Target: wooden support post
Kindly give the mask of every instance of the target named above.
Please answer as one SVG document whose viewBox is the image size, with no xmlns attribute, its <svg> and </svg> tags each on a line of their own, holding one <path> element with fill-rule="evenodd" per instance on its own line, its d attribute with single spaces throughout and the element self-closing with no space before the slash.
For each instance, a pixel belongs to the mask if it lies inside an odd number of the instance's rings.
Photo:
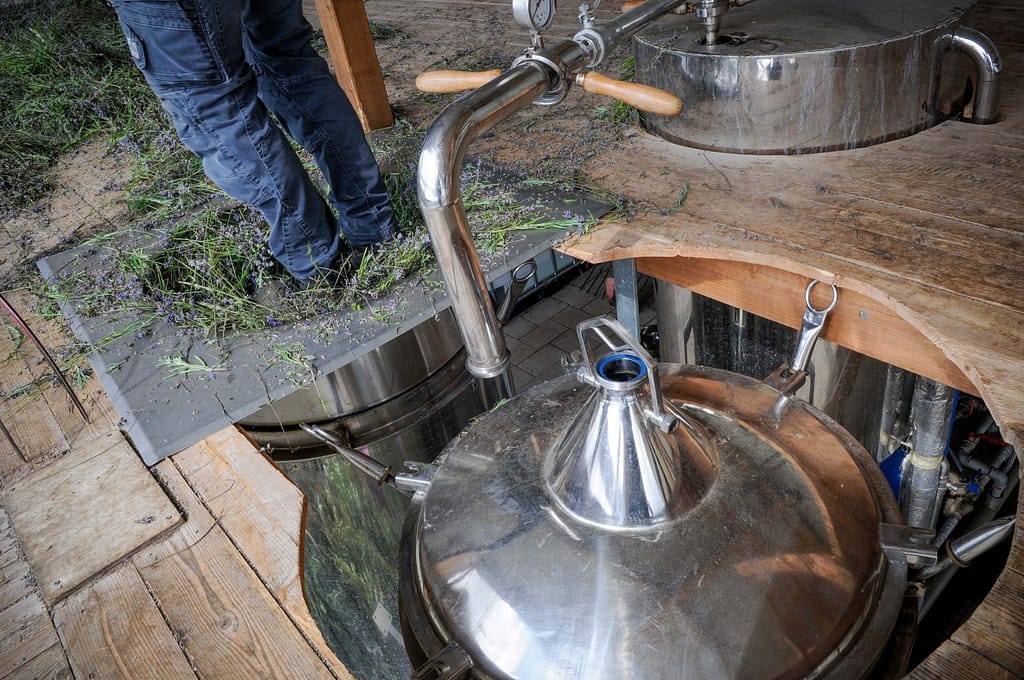
<svg viewBox="0 0 1024 680">
<path fill-rule="evenodd" d="M 637 268 L 640 272 L 791 327 L 800 329 L 807 278 L 777 268 L 732 261 L 700 258 L 673 257 L 669 258 L 637 258 Z M 839 302 L 830 315 L 821 337 L 853 350 L 976 395 L 978 390 L 956 365 L 919 331 L 893 311 L 875 300 L 856 291 L 840 288 Z M 829 301 L 822 299 L 814 302 L 822 306 Z"/>
<path fill-rule="evenodd" d="M 379 63 L 376 55 L 363 0 L 315 0 L 325 38 L 338 82 L 346 93 L 366 131 L 389 127 L 394 122 Z"/>
</svg>

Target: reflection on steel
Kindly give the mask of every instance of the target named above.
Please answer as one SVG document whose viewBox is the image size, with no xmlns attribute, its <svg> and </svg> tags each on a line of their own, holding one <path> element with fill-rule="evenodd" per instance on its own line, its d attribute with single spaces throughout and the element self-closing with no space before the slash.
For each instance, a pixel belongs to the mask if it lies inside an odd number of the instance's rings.
<svg viewBox="0 0 1024 680">
<path fill-rule="evenodd" d="M 984 553 L 993 548 L 1012 535 L 1016 522 L 1016 518 L 1012 516 L 1007 516 L 983 525 L 952 541 L 947 545 L 946 556 L 936 564 L 921 571 L 917 578 L 927 579 L 954 567 L 964 568 Z"/>
<path fill-rule="evenodd" d="M 0 295 L 0 304 L 13 318 L 20 328 L 41 353 L 47 362 L 72 401 L 77 410 L 86 422 L 91 421 L 83 405 L 69 382 L 39 338 L 15 309 L 1 293 Z"/>
<path fill-rule="evenodd" d="M 532 63 L 524 63 L 506 72 L 482 87 L 450 104 L 432 125 L 425 138 L 418 165 L 418 188 L 420 207 L 431 237 L 431 241 L 468 354 L 467 365 L 471 373 L 482 378 L 496 378 L 508 369 L 509 355 L 489 295 L 481 264 L 473 243 L 467 216 L 461 200 L 461 167 L 466 148 L 476 136 L 541 96 L 549 87 L 549 77 L 544 68 Z"/>
<path fill-rule="evenodd" d="M 407 678 L 411 669 L 402 643 L 397 597 L 398 570 L 394 560 L 409 499 L 392 486 L 382 486 L 329 447 L 307 448 L 321 440 L 297 428 L 248 428 L 249 434 L 268 445 L 276 464 L 302 492 L 306 500 L 303 558 L 303 584 L 313 617 L 333 651 L 357 678 Z M 384 401 L 317 425 L 333 442 L 380 462 L 378 470 L 390 468 L 406 493 L 414 493 L 427 485 L 430 461 L 474 417 L 486 407 L 479 393 L 479 381 L 466 372 L 452 316 L 446 311 L 455 347 L 453 358 L 425 376 L 434 360 L 421 354 L 429 349 L 399 342 L 382 347 L 384 366 L 370 366 L 362 385 L 356 372 L 335 382 L 348 395 L 381 394 L 370 383 L 393 369 L 412 366 L 421 382 Z M 405 384 L 410 376 L 394 375 L 394 388 Z M 437 338 L 437 328 L 423 330 L 421 338 Z M 289 451 L 291 445 L 304 448 Z"/>
<path fill-rule="evenodd" d="M 604 317 L 579 325 L 582 360 L 576 378 L 597 388 L 543 462 L 544 483 L 558 506 L 577 520 L 613 531 L 643 529 L 675 520 L 693 508 L 704 498 L 713 482 L 718 462 L 712 441 L 680 412 L 666 413 L 654 362 L 622 325 Z M 626 342 L 625 346 L 608 341 L 612 353 L 591 367 L 586 344 L 588 330 L 609 341 L 608 331 Z"/>
<path fill-rule="evenodd" d="M 950 542 L 948 548 L 949 556 L 960 566 L 966 566 L 982 554 L 1012 535 L 1016 520 L 1014 516 L 1008 516 L 992 522 Z"/>
<path fill-rule="evenodd" d="M 804 403 L 792 400 L 779 419 L 774 408 L 784 396 L 751 379 L 710 369 L 662 365 L 663 393 L 718 447 L 719 469 L 704 497 L 667 525 L 615 531 L 566 513 L 544 481 L 543 465 L 592 395 L 569 376 L 539 385 L 484 416 L 446 451 L 431 486 L 404 527 L 402 605 L 408 625 L 407 645 L 415 662 L 455 641 L 473 658 L 474 672 L 484 677 L 693 678 L 798 677 L 828 673 L 838 677 L 861 677 L 873 666 L 889 638 L 902 604 L 906 563 L 881 551 L 881 523 L 899 523 L 899 513 L 871 457 L 846 433 Z"/>
<path fill-rule="evenodd" d="M 410 390 L 442 371 L 460 353 L 461 345 L 453 315 L 448 309 L 331 373 L 320 377 L 314 383 L 283 398 L 240 421 L 241 426 L 255 428 L 278 428 L 304 422 L 319 422 L 364 411 L 385 403 Z M 292 444 L 302 441 L 295 436 Z"/>
<path fill-rule="evenodd" d="M 511 317 L 515 306 L 529 281 L 536 274 L 537 266 L 535 260 L 530 260 L 517 266 L 511 273 L 508 290 L 499 308 L 496 313 L 496 317 L 499 324 L 503 325 L 507 323 Z"/>
<path fill-rule="evenodd" d="M 430 127 L 425 138 L 418 165 L 418 198 L 432 244 L 468 354 L 467 367 L 473 375 L 487 380 L 509 374 L 509 354 L 490 298 L 461 197 L 461 167 L 466 150 L 476 137 L 511 115 L 547 95 L 552 102 L 561 100 L 574 73 L 582 68 L 597 66 L 613 48 L 645 25 L 682 4 L 684 0 L 650 0 L 608 22 L 583 29 L 570 40 L 561 42 L 549 49 L 531 52 L 516 61 L 508 71 L 446 107 Z M 511 381 L 506 378 L 504 384 L 510 387 Z"/>
<path fill-rule="evenodd" d="M 634 42 L 637 81 L 669 91 L 687 103 L 681 115 L 669 118 L 642 113 L 641 120 L 648 130 L 671 141 L 698 148 L 741 153 L 804 153 L 861 147 L 915 133 L 962 113 L 969 88 L 969 64 L 948 50 L 954 45 L 974 58 L 981 86 L 975 100 L 978 122 L 994 118 L 998 97 L 998 56 L 988 40 L 968 28 L 973 22 L 973 3 L 956 0 L 864 0 L 854 3 L 843 0 L 788 0 L 784 2 L 760 2 L 728 13 L 716 44 L 706 44 L 705 27 L 698 18 L 671 15 L 645 29 Z"/>
<path fill-rule="evenodd" d="M 344 445 L 337 435 L 318 426 L 302 423 L 300 428 L 323 442 L 357 468 L 379 484 L 388 484 L 408 495 L 425 492 L 429 487 L 433 469 L 429 466 L 412 461 L 404 462 L 408 472 L 394 473 L 391 466 L 383 464 L 367 453 Z"/>
<path fill-rule="evenodd" d="M 386 466 L 367 454 L 352 448 L 345 446 L 335 434 L 327 431 L 315 425 L 300 423 L 300 428 L 328 445 L 357 468 L 379 484 L 394 483 L 395 477 L 390 466 Z"/>
</svg>

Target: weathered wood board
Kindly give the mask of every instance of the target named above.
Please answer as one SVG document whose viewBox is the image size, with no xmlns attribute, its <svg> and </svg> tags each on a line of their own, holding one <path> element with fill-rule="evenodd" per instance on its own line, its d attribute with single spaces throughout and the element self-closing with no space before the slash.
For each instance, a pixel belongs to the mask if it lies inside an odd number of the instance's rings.
<svg viewBox="0 0 1024 680">
<path fill-rule="evenodd" d="M 159 608 L 200 677 L 332 678 L 333 674 L 314 651 L 215 519 L 206 510 L 170 461 L 163 461 L 159 466 L 161 475 L 174 495 L 184 504 L 189 521 L 165 540 L 142 551 L 133 561 Z"/>
<path fill-rule="evenodd" d="M 74 388 L 90 417 L 87 423 L 77 411 L 63 388 L 53 379 L 44 380 L 38 389 L 30 389 L 34 380 L 52 376 L 52 371 L 37 348 L 15 328 L 13 320 L 1 317 L 5 312 L 0 311 L 0 320 L 11 329 L 0 335 L 0 395 L 0 425 L 0 488 L 12 483 L 34 468 L 44 465 L 73 446 L 85 443 L 115 429 L 118 417 L 98 380 L 91 378 Z M 41 317 L 35 310 L 41 301 L 37 294 L 24 290 L 5 291 L 4 296 L 18 312 L 59 364 L 66 365 L 66 355 L 72 341 L 62 320 Z"/>
<path fill-rule="evenodd" d="M 59 460 L 29 475 L 6 490 L 2 497 L 44 599 L 50 604 L 182 521 L 180 514 L 128 444 L 119 433 L 110 433 L 75 449 Z"/>
<path fill-rule="evenodd" d="M 44 603 L 37 593 L 33 592 L 0 611 L 0 670 L 4 671 L 11 670 L 17 677 L 29 677 L 35 661 L 38 657 L 48 658 L 54 647 L 60 648 L 60 643 Z M 51 662 L 47 661 L 44 665 L 51 666 Z"/>
<path fill-rule="evenodd" d="M 363 2 L 359 0 L 316 0 L 316 7 L 337 79 L 356 111 L 366 131 L 392 126 L 394 121 L 383 78 L 375 50 Z"/>
<path fill-rule="evenodd" d="M 296 625 L 338 677 L 351 677 L 347 669 L 335 656 L 309 612 L 303 591 L 302 559 L 301 550 L 303 530 L 304 499 L 300 491 L 247 439 L 234 428 L 230 427 L 175 455 L 172 459 L 176 467 L 218 522 L 230 539 L 246 557 L 250 565 Z"/>
<path fill-rule="evenodd" d="M 47 612 L 35 588 L 35 579 L 21 549 L 12 524 L 6 511 L 0 507 L 0 675 L 13 678 L 63 678 L 71 675 L 65 656 Z"/>
<path fill-rule="evenodd" d="M 134 566 L 128 561 L 101 578 L 67 597 L 54 608 L 53 615 L 56 628 L 76 676 L 82 678 L 123 678 L 160 680 L 166 678 L 189 678 L 195 676 L 172 631 L 164 620 Z"/>
</svg>

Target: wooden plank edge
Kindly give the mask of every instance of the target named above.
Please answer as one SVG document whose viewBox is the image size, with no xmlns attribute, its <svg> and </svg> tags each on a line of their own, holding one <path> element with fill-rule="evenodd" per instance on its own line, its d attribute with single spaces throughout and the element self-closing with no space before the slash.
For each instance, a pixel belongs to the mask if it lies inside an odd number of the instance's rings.
<svg viewBox="0 0 1024 680">
<path fill-rule="evenodd" d="M 804 306 L 804 292 L 811 279 L 778 268 L 735 261 L 690 257 L 637 258 L 637 270 L 643 273 L 796 329 L 800 329 Z M 840 285 L 839 301 L 822 332 L 822 337 L 842 346 L 976 395 L 980 392 L 964 374 L 938 347 L 891 309 L 858 291 Z M 814 304 L 823 306 L 828 303 L 825 287 L 817 286 Z"/>
<path fill-rule="evenodd" d="M 301 548 L 297 549 L 295 569 L 298 576 L 296 584 L 274 584 L 267 576 L 271 571 L 270 566 L 257 564 L 246 551 L 245 543 L 232 530 L 231 523 L 225 523 L 215 515 L 207 501 L 196 491 L 187 466 L 181 466 L 173 456 L 158 465 L 169 489 L 169 495 L 180 502 L 186 515 L 205 517 L 209 524 L 207 532 L 219 527 L 281 608 L 317 657 L 321 660 L 334 676 L 343 680 L 352 680 L 352 674 L 330 647 L 308 609 L 302 578 Z M 206 455 L 215 455 L 219 446 L 232 445 L 242 442 L 257 456 L 267 463 L 265 474 L 278 474 L 283 482 L 295 489 L 297 499 L 301 499 L 301 509 L 295 515 L 296 523 L 289 538 L 297 547 L 302 545 L 306 514 L 305 498 L 289 479 L 274 466 L 250 439 L 234 426 L 229 426 L 189 448 L 202 451 Z M 265 508 L 268 513 L 279 514 L 275 508 Z"/>
<path fill-rule="evenodd" d="M 571 237 L 554 247 L 560 252 L 593 264 L 627 258 L 661 258 L 682 257 L 732 261 L 780 269 L 798 276 L 830 282 L 871 299 L 892 312 L 920 333 L 945 356 L 964 377 L 961 383 L 970 392 L 982 397 L 996 413 L 996 421 L 1006 430 L 1003 435 L 1020 448 L 1024 442 L 1019 437 L 1017 425 L 1024 425 L 1015 415 L 1015 410 L 992 390 L 993 379 L 982 374 L 975 363 L 960 356 L 921 314 L 889 293 L 861 280 L 854 274 L 843 274 L 811 265 L 798 259 L 797 253 L 770 251 L 757 244 L 727 244 L 709 245 L 635 229 L 631 227 L 611 224 L 582 236 Z M 920 290 L 921 286 L 909 281 L 905 284 Z"/>
</svg>

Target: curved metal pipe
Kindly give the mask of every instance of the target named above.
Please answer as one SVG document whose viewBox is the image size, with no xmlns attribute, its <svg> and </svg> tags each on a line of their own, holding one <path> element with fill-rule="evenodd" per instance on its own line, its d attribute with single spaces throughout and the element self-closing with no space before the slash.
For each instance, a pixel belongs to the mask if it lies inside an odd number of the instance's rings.
<svg viewBox="0 0 1024 680">
<path fill-rule="evenodd" d="M 467 367 L 475 377 L 494 378 L 506 373 L 509 363 L 509 355 L 488 291 L 485 276 L 473 243 L 471 231 L 461 197 L 461 167 L 467 147 L 478 135 L 539 98 L 552 87 L 548 69 L 539 63 L 524 62 L 483 86 L 450 104 L 432 125 L 425 138 L 418 165 L 418 193 L 420 205 L 437 259 L 468 354 Z"/>
<path fill-rule="evenodd" d="M 445 108 L 427 132 L 418 165 L 418 193 L 420 206 L 467 351 L 467 367 L 472 375 L 485 379 L 502 377 L 510 397 L 509 353 L 491 301 L 482 267 L 475 249 L 468 220 L 461 198 L 461 167 L 467 147 L 477 136 L 549 92 L 563 89 L 566 74 L 588 65 L 593 67 L 619 42 L 628 38 L 645 25 L 682 4 L 685 0 L 650 0 L 608 22 L 579 32 L 573 40 L 562 42 L 551 49 L 518 61 L 513 67 L 494 80 L 462 97 Z"/>
<path fill-rule="evenodd" d="M 1000 83 L 1002 67 L 999 52 L 994 43 L 984 34 L 970 27 L 961 26 L 952 34 L 951 47 L 969 57 L 974 64 L 977 74 L 972 121 L 981 124 L 995 123 L 1001 88 Z"/>
</svg>

